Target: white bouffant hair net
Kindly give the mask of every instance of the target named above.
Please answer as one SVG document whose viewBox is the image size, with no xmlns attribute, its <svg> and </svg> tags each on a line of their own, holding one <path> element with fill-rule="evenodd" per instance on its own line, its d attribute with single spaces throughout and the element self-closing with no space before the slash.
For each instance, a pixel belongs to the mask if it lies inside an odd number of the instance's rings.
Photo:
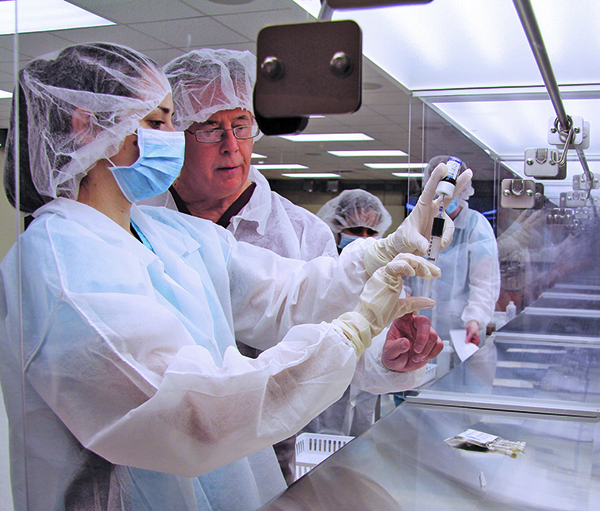
<svg viewBox="0 0 600 511">
<path fill-rule="evenodd" d="M 186 130 L 195 122 L 202 123 L 208 120 L 210 116 L 219 111 L 240 108 L 253 112 L 253 91 L 256 75 L 256 57 L 249 51 L 201 49 L 195 50 L 176 58 L 163 67 L 172 87 L 175 110 L 173 123 L 177 130 Z"/>
<path fill-rule="evenodd" d="M 330 228 L 335 235 L 339 234 L 343 229 L 358 227 L 367 227 L 377 231 L 379 235 L 383 235 L 391 225 L 392 221 L 391 215 L 385 208 L 379 198 L 364 190 L 360 189 L 345 190 L 338 196 L 324 204 L 317 214 Z"/>
<path fill-rule="evenodd" d="M 446 163 L 451 156 L 449 155 L 439 155 L 432 158 L 428 163 L 423 172 L 422 183 L 422 188 L 424 188 L 434 169 L 441 163 Z M 474 195 L 474 189 L 471 182 L 457 195 L 459 205 L 463 207 L 468 207 L 466 202 L 470 196 Z M 459 171 L 459 175 L 463 173 L 468 168 L 464 161 L 463 161 Z"/>
<path fill-rule="evenodd" d="M 158 106 L 170 91 L 170 86 L 162 70 L 152 60 L 129 48 L 107 43 L 92 43 L 68 47 L 57 54 L 37 59 L 28 64 L 19 74 L 18 109 L 14 104 L 7 146 L 7 159 L 5 171 L 5 188 L 10 201 L 21 206 L 22 211 L 30 212 L 43 203 L 57 197 L 77 198 L 80 182 L 97 160 L 114 156 L 119 150 L 126 136 L 135 132 L 143 118 Z M 14 185 L 15 177 L 15 136 L 19 132 L 19 168 L 22 195 L 15 201 Z M 15 113 L 19 111 L 19 125 L 17 130 Z"/>
</svg>

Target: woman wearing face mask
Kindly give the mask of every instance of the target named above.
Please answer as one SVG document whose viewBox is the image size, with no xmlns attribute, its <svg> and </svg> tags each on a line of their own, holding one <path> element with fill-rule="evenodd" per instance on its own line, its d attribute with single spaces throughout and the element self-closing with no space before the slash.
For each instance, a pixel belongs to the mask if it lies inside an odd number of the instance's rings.
<svg viewBox="0 0 600 511">
<path fill-rule="evenodd" d="M 355 189 L 351 190 L 345 190 L 338 196 L 324 204 L 317 214 L 330 228 L 334 236 L 340 252 L 353 241 L 362 238 L 380 238 L 387 230 L 392 222 L 391 216 L 377 197 L 362 189 Z"/>
<path fill-rule="evenodd" d="M 21 71 L 7 147 L 5 187 L 12 204 L 36 217 L 0 266 L 1 315 L 0 320 L 0 376 L 10 425 L 12 486 L 15 510 L 255 509 L 286 487 L 275 459 L 269 467 L 253 455 L 295 432 L 342 394 L 352 378 L 361 354 L 380 330 L 395 317 L 433 303 L 425 299 L 398 300 L 402 275 L 438 276 L 436 268 L 415 256 L 401 255 L 372 273 L 354 311 L 322 324 L 293 326 L 316 316 L 311 306 L 320 302 L 327 275 L 332 293 L 342 276 L 335 262 L 304 263 L 280 258 L 270 252 L 236 242 L 227 232 L 211 223 L 161 208 L 139 208 L 131 203 L 166 190 L 177 176 L 183 159 L 183 134 L 173 132 L 171 121 L 173 107 L 167 79 L 154 62 L 132 50 L 103 42 L 66 48 L 55 57 L 35 60 Z M 235 338 L 255 346 L 266 332 L 284 339 L 255 360 L 243 358 L 235 348 Z M 367 271 L 357 263 L 354 268 L 366 281 Z"/>
</svg>

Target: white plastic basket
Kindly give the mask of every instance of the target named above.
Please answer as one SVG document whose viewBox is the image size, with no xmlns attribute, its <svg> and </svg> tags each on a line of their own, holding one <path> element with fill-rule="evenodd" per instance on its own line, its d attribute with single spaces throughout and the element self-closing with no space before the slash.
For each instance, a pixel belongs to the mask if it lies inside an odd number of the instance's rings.
<svg viewBox="0 0 600 511">
<path fill-rule="evenodd" d="M 349 436 L 309 433 L 303 433 L 297 436 L 296 445 L 296 479 L 305 474 L 315 466 L 323 461 L 332 454 L 354 438 Z"/>
</svg>

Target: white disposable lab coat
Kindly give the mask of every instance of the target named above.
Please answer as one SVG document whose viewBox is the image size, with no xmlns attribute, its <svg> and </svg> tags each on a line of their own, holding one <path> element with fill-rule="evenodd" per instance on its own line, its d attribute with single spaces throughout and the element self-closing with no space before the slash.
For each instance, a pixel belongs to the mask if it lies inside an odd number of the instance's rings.
<svg viewBox="0 0 600 511">
<path fill-rule="evenodd" d="M 233 216 L 227 228 L 238 241 L 242 241 L 268 249 L 284 257 L 308 261 L 320 256 L 337 257 L 338 251 L 330 228 L 316 216 L 305 209 L 296 205 L 270 189 L 268 181 L 254 166 L 250 166 L 248 178 L 256 187 L 249 201 L 237 215 Z M 146 200 L 139 204 L 163 206 L 177 211 L 177 207 L 169 191 Z"/>
<path fill-rule="evenodd" d="M 294 204 L 277 193 L 272 191 L 266 178 L 251 165 L 248 179 L 255 183 L 256 187 L 248 203 L 232 218 L 227 228 L 238 240 L 269 249 L 284 257 L 299 259 L 306 261 L 322 256 L 338 258 L 338 252 L 331 229 L 319 218 L 307 210 Z M 402 391 L 414 388 L 423 378 L 426 369 L 405 373 L 387 373 L 384 379 L 379 379 L 380 371 L 374 371 L 374 366 L 367 369 L 365 365 L 379 365 L 385 337 L 383 332 L 374 342 L 368 356 L 361 358 L 357 372 L 357 385 L 346 391 L 344 396 L 312 421 L 304 431 L 346 435 L 352 434 L 351 426 L 353 422 L 360 424 L 354 431 L 363 431 L 367 424 L 372 424 L 376 399 L 375 394 Z M 368 386 L 364 383 L 372 377 L 378 378 L 379 382 L 371 381 Z M 358 387 L 368 387 L 370 392 L 361 392 Z M 168 202 L 175 207 L 175 202 Z"/>
<path fill-rule="evenodd" d="M 281 256 L 308 261 L 320 256 L 326 256 L 337 257 L 338 252 L 333 235 L 328 226 L 315 215 L 303 208 L 296 205 L 270 189 L 267 179 L 251 165 L 249 173 L 249 180 L 255 183 L 256 187 L 248 203 L 239 213 L 232 218 L 230 224 L 227 228 L 235 237 L 239 241 L 244 241 L 273 251 Z"/>
<path fill-rule="evenodd" d="M 68 199 L 57 199 L 36 211 L 36 219 L 20 238 L 20 253 L 14 246 L 0 267 L 1 287 L 0 312 L 0 375 L 10 424 L 11 468 L 15 510 L 47 510 L 76 508 L 121 510 L 172 509 L 250 509 L 266 498 L 252 478 L 253 456 L 239 462 L 230 503 L 214 502 L 211 490 L 223 499 L 218 477 L 200 485 L 196 477 L 263 449 L 295 432 L 342 394 L 357 368 L 355 350 L 330 324 L 291 326 L 346 311 L 344 300 L 331 300 L 331 295 L 352 301 L 352 293 L 366 277 L 360 249 L 343 259 L 321 258 L 304 264 L 240 242 L 213 223 L 156 207 L 132 208 L 132 219 L 150 242 L 153 252 L 97 210 Z M 264 350 L 263 338 L 284 340 L 255 360 L 246 359 L 234 347 L 234 337 Z M 367 358 L 363 367 L 371 369 L 378 359 Z M 381 378 L 391 374 L 379 366 Z"/>
</svg>

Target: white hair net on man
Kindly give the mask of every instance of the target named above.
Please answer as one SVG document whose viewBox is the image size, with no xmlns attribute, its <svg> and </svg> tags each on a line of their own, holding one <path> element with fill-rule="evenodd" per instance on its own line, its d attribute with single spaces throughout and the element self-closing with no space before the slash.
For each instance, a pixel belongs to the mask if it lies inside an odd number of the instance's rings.
<svg viewBox="0 0 600 511">
<path fill-rule="evenodd" d="M 317 214 L 330 228 L 334 234 L 338 234 L 344 229 L 356 227 L 367 227 L 377 231 L 379 235 L 383 235 L 390 226 L 392 222 L 391 216 L 385 208 L 379 198 L 364 190 L 360 189 L 345 190 L 338 196 L 324 204 Z"/>
<path fill-rule="evenodd" d="M 256 58 L 251 52 L 220 49 L 201 49 L 191 51 L 169 62 L 164 68 L 173 90 L 173 98 L 175 109 L 173 123 L 176 129 L 185 130 L 195 122 L 201 123 L 207 121 L 215 112 L 240 108 L 253 112 L 253 90 L 256 74 Z"/>
<path fill-rule="evenodd" d="M 434 169 L 441 163 L 446 163 L 451 156 L 449 155 L 439 155 L 432 158 L 428 163 L 423 172 L 422 183 L 422 187 L 424 188 Z M 468 198 L 474 194 L 474 189 L 471 182 L 463 188 L 456 198 L 459 206 L 466 207 Z M 468 168 L 464 161 L 463 161 L 459 171 L 459 175 L 463 173 Z"/>
<path fill-rule="evenodd" d="M 56 54 L 34 60 L 19 73 L 19 94 L 15 94 L 8 139 L 4 182 L 9 200 L 23 211 L 30 212 L 49 200 L 58 197 L 77 198 L 80 181 L 97 160 L 111 157 L 118 152 L 126 136 L 136 131 L 140 121 L 150 112 L 155 109 L 170 91 L 170 86 L 162 70 L 152 60 L 129 48 L 107 43 L 91 43 L 69 47 Z M 20 200 L 15 200 L 16 158 L 16 136 L 19 132 L 19 169 L 21 188 Z M 19 124 L 17 129 L 15 103 L 18 97 Z"/>
</svg>

